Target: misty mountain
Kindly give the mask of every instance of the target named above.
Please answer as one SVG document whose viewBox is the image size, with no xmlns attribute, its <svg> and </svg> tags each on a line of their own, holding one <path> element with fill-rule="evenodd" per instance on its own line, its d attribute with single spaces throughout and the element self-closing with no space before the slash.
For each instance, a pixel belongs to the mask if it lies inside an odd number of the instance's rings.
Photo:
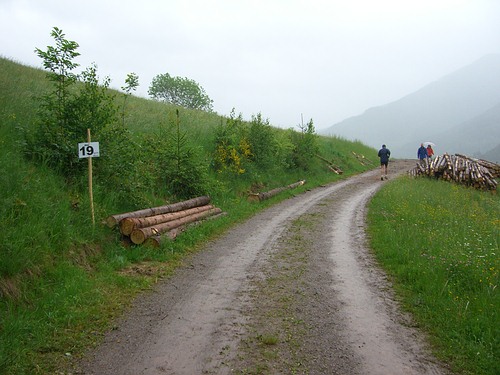
<svg viewBox="0 0 500 375">
<path fill-rule="evenodd" d="M 484 154 L 478 155 L 477 157 L 482 159 L 497 163 L 497 164 L 500 163 L 500 144 L 498 144 L 495 148 L 489 151 Z"/>
<path fill-rule="evenodd" d="M 500 146 L 500 101 L 497 105 L 491 108 L 480 115 L 464 122 L 443 133 L 435 135 L 433 140 L 443 152 L 454 153 L 463 153 L 469 155 L 478 157 Z"/>
<path fill-rule="evenodd" d="M 358 140 L 377 149 L 386 144 L 394 157 L 403 157 L 416 158 L 416 151 L 422 141 L 431 141 L 436 143 L 435 154 L 450 153 L 462 153 L 470 155 L 488 152 L 500 143 L 498 118 L 500 109 L 500 54 L 486 56 L 469 65 L 464 67 L 429 84 L 417 91 L 389 104 L 371 108 L 358 116 L 351 117 L 326 129 L 318 132 L 322 134 L 334 135 L 349 139 Z"/>
</svg>

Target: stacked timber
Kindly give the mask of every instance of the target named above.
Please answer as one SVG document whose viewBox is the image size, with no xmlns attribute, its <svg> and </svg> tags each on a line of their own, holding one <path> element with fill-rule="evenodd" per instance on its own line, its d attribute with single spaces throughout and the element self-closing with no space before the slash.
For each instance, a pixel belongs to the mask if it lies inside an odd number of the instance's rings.
<svg viewBox="0 0 500 375">
<path fill-rule="evenodd" d="M 499 177 L 500 166 L 494 163 L 482 160 L 471 158 L 467 156 L 459 154 L 452 155 L 446 154 L 437 157 L 431 160 L 427 159 L 421 162 L 417 162 L 416 166 L 407 173 L 411 176 L 427 176 L 454 182 L 479 189 L 484 190 L 496 190 L 497 182 L 495 179 Z"/>
<path fill-rule="evenodd" d="M 266 192 L 258 193 L 250 193 L 247 200 L 252 201 L 259 202 L 270 198 L 275 196 L 283 191 L 293 189 L 297 187 L 305 184 L 305 180 L 302 180 L 295 183 L 286 186 L 273 189 Z"/>
<path fill-rule="evenodd" d="M 210 204 L 210 197 L 204 196 L 172 204 L 145 209 L 111 216 L 107 218 L 106 222 L 109 227 L 114 227 L 118 226 L 122 235 L 130 238 L 131 242 L 135 244 L 144 244 L 148 239 L 152 238 L 148 243 L 154 246 L 159 245 L 165 238 L 172 239 L 182 232 L 188 224 L 198 222 L 207 218 L 217 216 L 222 214 L 221 209 Z"/>
<path fill-rule="evenodd" d="M 455 154 L 458 156 L 464 158 L 466 158 L 475 162 L 488 169 L 494 178 L 500 178 L 500 164 L 498 164 L 483 159 L 479 159 L 473 158 L 460 154 Z"/>
</svg>

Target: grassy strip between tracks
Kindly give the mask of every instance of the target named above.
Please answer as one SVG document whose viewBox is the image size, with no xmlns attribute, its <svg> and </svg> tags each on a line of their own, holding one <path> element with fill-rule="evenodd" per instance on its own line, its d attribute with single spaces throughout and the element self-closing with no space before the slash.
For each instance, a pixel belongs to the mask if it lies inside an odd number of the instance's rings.
<svg viewBox="0 0 500 375">
<path fill-rule="evenodd" d="M 252 303 L 244 310 L 248 320 L 245 328 L 248 332 L 248 336 L 240 343 L 237 356 L 230 364 L 232 373 L 239 375 L 250 375 L 278 373 L 288 374 L 309 373 L 307 356 L 304 352 L 303 342 L 310 328 L 304 318 L 304 305 L 310 299 L 306 295 L 303 276 L 307 269 L 310 242 L 306 237 L 304 231 L 312 230 L 315 226 L 311 223 L 314 218 L 310 216 L 309 220 L 302 218 L 295 221 L 290 229 L 289 236 L 283 239 L 282 245 L 272 254 L 269 262 L 260 269 L 261 276 L 252 280 L 252 288 L 249 294 Z"/>
<path fill-rule="evenodd" d="M 500 259 L 499 255 L 500 231 L 500 200 L 498 195 L 460 187 L 446 182 L 424 179 L 412 179 L 405 177 L 388 184 L 375 196 L 370 205 L 369 216 L 371 244 L 379 261 L 393 280 L 404 307 L 412 312 L 419 327 L 428 333 L 436 355 L 449 364 L 454 372 L 462 374 L 476 374 L 491 375 L 500 373 L 500 300 L 498 290 Z"/>
</svg>

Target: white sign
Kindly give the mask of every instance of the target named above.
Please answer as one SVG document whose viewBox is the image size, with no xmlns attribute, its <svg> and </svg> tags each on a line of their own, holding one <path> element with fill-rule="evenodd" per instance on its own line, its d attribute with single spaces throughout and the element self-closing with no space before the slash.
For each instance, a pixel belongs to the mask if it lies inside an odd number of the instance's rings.
<svg viewBox="0 0 500 375">
<path fill-rule="evenodd" d="M 78 146 L 78 152 L 79 158 L 99 157 L 99 142 L 93 142 L 87 143 L 89 142 L 85 143 L 79 143 Z"/>
</svg>

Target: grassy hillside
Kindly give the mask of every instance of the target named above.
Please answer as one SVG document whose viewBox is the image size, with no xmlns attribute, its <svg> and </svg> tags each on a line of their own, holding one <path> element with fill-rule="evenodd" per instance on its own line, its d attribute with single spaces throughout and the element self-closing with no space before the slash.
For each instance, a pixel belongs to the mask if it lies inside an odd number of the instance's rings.
<svg viewBox="0 0 500 375">
<path fill-rule="evenodd" d="M 446 362 L 456 374 L 494 375 L 500 373 L 500 295 L 498 291 L 500 262 L 499 248 L 500 242 L 500 199 L 498 195 L 457 186 L 444 181 L 425 179 L 412 179 L 408 177 L 399 179 L 385 186 L 371 202 L 369 212 L 371 243 L 379 262 L 385 269 L 398 293 L 404 308 L 411 312 L 418 327 L 427 332 L 434 346 L 435 354 Z"/>
<path fill-rule="evenodd" d="M 200 244 L 272 202 L 257 205 L 247 202 L 246 195 L 252 189 L 266 190 L 304 179 L 308 182 L 303 188 L 281 194 L 275 201 L 315 186 L 375 167 L 376 151 L 359 143 L 354 143 L 335 138 L 317 137 L 318 154 L 345 171 L 343 176 L 332 173 L 321 159 L 310 160 L 309 168 L 291 168 L 290 164 L 276 165 L 269 169 L 259 168 L 248 159 L 243 173 L 220 172 L 214 166 L 215 137 L 218 127 L 228 122 L 228 118 L 214 113 L 187 110 L 132 96 L 127 100 L 125 126 L 132 136 L 130 141 L 136 151 L 129 159 L 119 155 L 121 165 L 115 165 L 106 151 L 110 147 L 104 142 L 100 145 L 102 158 L 95 159 L 94 194 L 97 223 L 101 223 L 108 215 L 176 200 L 165 187 L 163 176 L 153 175 L 162 169 L 156 165 L 158 156 L 151 147 L 171 136 L 169 122 L 179 108 L 180 127 L 186 135 L 188 146 L 195 151 L 197 165 L 203 167 L 206 174 L 205 192 L 211 196 L 214 204 L 228 213 L 224 218 L 196 227 L 159 249 L 123 247 L 117 234 L 100 224 L 92 227 L 85 172 L 71 180 L 42 162 L 26 158 L 25 136 L 36 126 L 38 102 L 33 99 L 51 89 L 43 71 L 24 66 L 6 59 L 0 59 L 0 138 L 2 153 L 0 160 L 0 351 L 0 374 L 48 374 L 64 369 L 88 347 L 97 344 L 102 333 L 137 293 L 155 282 L 159 276 L 168 274 L 182 257 L 195 250 Z M 301 136 L 297 131 L 272 128 L 273 137 L 283 152 L 292 149 L 292 137 Z M 115 92 L 117 106 L 123 105 L 123 95 Z M 106 171 L 110 177 L 104 182 L 100 176 Z M 362 163 L 354 154 L 367 156 Z"/>
</svg>

